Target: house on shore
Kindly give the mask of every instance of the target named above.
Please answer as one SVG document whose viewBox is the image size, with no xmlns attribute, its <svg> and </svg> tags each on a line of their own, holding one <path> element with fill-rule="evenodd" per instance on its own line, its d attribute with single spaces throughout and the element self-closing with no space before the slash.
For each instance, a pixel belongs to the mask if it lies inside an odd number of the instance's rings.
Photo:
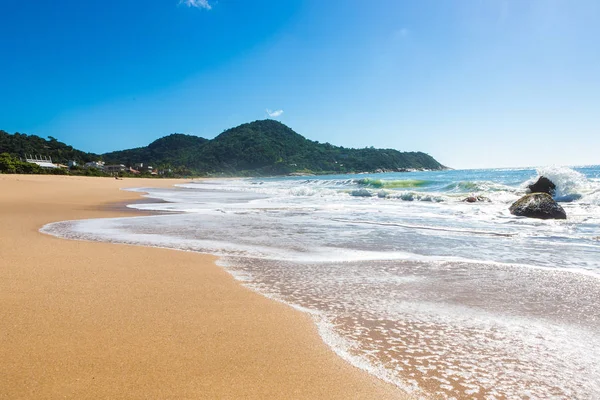
<svg viewBox="0 0 600 400">
<path fill-rule="evenodd" d="M 127 171 L 128 169 L 125 165 L 121 164 L 116 164 L 112 165 L 105 165 L 104 167 L 104 171 L 108 173 L 117 173 Z"/>
<path fill-rule="evenodd" d="M 93 162 L 88 162 L 84 164 L 84 168 L 94 168 L 100 170 L 104 170 L 105 166 L 105 163 L 102 161 L 91 161 Z"/>
<path fill-rule="evenodd" d="M 149 165 L 144 163 L 136 163 L 135 165 L 134 163 L 134 168 L 140 172 L 141 173 L 148 172 L 152 172 L 153 168 Z"/>
</svg>

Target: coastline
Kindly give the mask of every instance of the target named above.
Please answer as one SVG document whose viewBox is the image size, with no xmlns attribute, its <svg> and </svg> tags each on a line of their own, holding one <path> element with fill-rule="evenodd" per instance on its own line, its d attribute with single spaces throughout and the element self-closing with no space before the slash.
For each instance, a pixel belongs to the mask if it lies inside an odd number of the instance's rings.
<svg viewBox="0 0 600 400">
<path fill-rule="evenodd" d="M 3 327 L 0 343 L 0 398 L 362 398 L 407 398 L 400 390 L 346 363 L 324 344 L 309 316 L 245 288 L 227 272 L 216 265 L 214 256 L 162 249 L 92 242 L 70 241 L 41 234 L 37 231 L 46 223 L 67 220 L 137 215 L 135 210 L 120 211 L 114 204 L 140 199 L 140 193 L 118 190 L 127 187 L 167 187 L 183 181 L 22 175 L 0 175 L 0 213 L 2 220 L 0 232 L 0 323 Z"/>
</svg>

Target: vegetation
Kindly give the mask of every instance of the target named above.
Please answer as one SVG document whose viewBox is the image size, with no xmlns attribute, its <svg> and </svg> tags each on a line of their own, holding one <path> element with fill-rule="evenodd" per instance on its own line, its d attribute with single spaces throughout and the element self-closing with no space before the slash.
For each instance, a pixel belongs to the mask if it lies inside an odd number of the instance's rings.
<svg viewBox="0 0 600 400">
<path fill-rule="evenodd" d="M 15 158 L 10 154 L 5 152 L 0 154 L 0 173 L 19 174 L 66 174 L 67 171 L 59 168 L 46 170 L 35 164 L 21 161 L 19 158 Z"/>
<path fill-rule="evenodd" d="M 192 169 L 212 173 L 219 173 L 259 175 L 285 174 L 294 172 L 335 173 L 360 172 L 382 170 L 399 170 L 411 168 L 440 169 L 445 168 L 429 155 L 419 152 L 401 152 L 391 149 L 350 149 L 308 140 L 280 122 L 272 120 L 263 120 L 249 123 L 227 130 L 212 140 L 206 142 L 195 151 L 185 161 Z"/>
<path fill-rule="evenodd" d="M 167 167 L 172 165 L 177 166 L 184 166 L 184 160 L 191 158 L 191 153 L 209 140 L 200 137 L 189 135 L 175 133 L 159 139 L 144 147 L 112 152 L 103 155 L 103 159 L 110 164 L 123 164 L 132 166 L 141 162 L 157 167 L 162 164 Z"/>
<path fill-rule="evenodd" d="M 17 158 L 25 157 L 29 155 L 35 156 L 40 155 L 51 157 L 54 163 L 67 164 L 70 159 L 80 164 L 101 159 L 99 155 L 91 153 L 87 153 L 76 149 L 50 136 L 47 140 L 37 136 L 17 133 L 12 135 L 4 131 L 0 130 L 0 153 L 8 153 L 13 157 Z"/>
<path fill-rule="evenodd" d="M 418 152 L 402 152 L 392 149 L 377 149 L 373 148 L 351 149 L 308 140 L 280 122 L 272 120 L 263 120 L 247 123 L 225 131 L 211 140 L 185 134 L 172 134 L 157 140 L 145 147 L 106 153 L 101 156 L 76 150 L 52 138 L 46 140 L 38 137 L 19 134 L 10 135 L 0 130 L 0 152 L 7 152 L 13 157 L 20 157 L 26 154 L 39 154 L 52 157 L 54 162 L 66 163 L 69 159 L 81 163 L 102 158 L 109 164 L 122 164 L 133 167 L 136 163 L 143 163 L 161 171 L 163 176 L 182 176 L 214 174 L 233 175 L 279 175 L 293 173 L 341 173 L 387 171 L 396 171 L 408 169 L 442 169 L 446 168 L 426 153 Z M 72 173 L 92 173 L 76 169 Z"/>
</svg>

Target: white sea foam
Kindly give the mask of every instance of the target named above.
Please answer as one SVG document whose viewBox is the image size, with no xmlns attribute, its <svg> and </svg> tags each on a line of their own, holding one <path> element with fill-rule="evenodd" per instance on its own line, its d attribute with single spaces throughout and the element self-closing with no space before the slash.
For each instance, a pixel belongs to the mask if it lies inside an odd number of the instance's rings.
<svg viewBox="0 0 600 400">
<path fill-rule="evenodd" d="M 525 187 L 530 184 L 535 182 L 540 176 L 544 176 L 553 182 L 556 186 L 556 190 L 554 196 L 558 201 L 568 202 L 582 199 L 587 195 L 591 193 L 597 192 L 600 188 L 597 183 L 592 180 L 587 179 L 585 175 L 568 167 L 554 166 L 542 167 L 537 169 L 538 176 L 524 183 Z"/>
</svg>

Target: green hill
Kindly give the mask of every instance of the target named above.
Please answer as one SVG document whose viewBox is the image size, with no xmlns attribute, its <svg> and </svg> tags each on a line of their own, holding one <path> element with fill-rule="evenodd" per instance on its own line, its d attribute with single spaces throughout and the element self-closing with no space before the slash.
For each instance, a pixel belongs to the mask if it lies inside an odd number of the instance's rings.
<svg viewBox="0 0 600 400">
<path fill-rule="evenodd" d="M 308 140 L 280 122 L 272 120 L 262 120 L 244 124 L 226 131 L 198 148 L 186 162 L 189 167 L 196 170 L 216 173 L 221 172 L 234 174 L 238 173 L 255 174 L 283 174 L 301 171 L 309 171 L 319 173 L 333 172 L 337 173 L 385 170 L 399 170 L 412 168 L 435 169 L 444 169 L 442 165 L 430 156 L 420 152 L 401 152 L 391 149 L 350 149 Z"/>
<path fill-rule="evenodd" d="M 203 174 L 254 175 L 277 175 L 297 172 L 330 173 L 393 171 L 408 169 L 445 169 L 443 165 L 427 154 L 420 152 L 402 152 L 392 149 L 377 149 L 373 148 L 351 149 L 308 140 L 282 123 L 272 120 L 259 120 L 229 129 L 211 140 L 191 135 L 173 134 L 159 139 L 144 147 L 111 152 L 100 155 L 77 150 L 53 138 L 47 140 L 34 135 L 10 134 L 0 130 L 0 153 L 8 152 L 14 157 L 23 157 L 27 154 L 49 156 L 56 162 L 66 164 L 70 159 L 80 163 L 102 159 L 108 164 L 123 164 L 130 166 L 141 163 L 165 170 L 170 169 L 180 175 Z"/>
<path fill-rule="evenodd" d="M 183 166 L 186 164 L 186 160 L 192 157 L 192 153 L 198 150 L 202 144 L 209 140 L 195 136 L 175 133 L 156 140 L 147 146 L 143 147 L 107 153 L 102 155 L 103 160 L 110 164 L 124 164 L 130 166 L 141 162 L 157 167 L 161 165 Z"/>
<path fill-rule="evenodd" d="M 99 155 L 78 150 L 50 136 L 47 140 L 35 135 L 19 134 L 21 133 L 10 134 L 4 131 L 0 130 L 0 153 L 7 153 L 16 158 L 24 158 L 29 155 L 35 156 L 38 155 L 49 157 L 56 163 L 66 164 L 70 160 L 76 161 L 81 164 L 87 162 L 99 159 Z"/>
</svg>

